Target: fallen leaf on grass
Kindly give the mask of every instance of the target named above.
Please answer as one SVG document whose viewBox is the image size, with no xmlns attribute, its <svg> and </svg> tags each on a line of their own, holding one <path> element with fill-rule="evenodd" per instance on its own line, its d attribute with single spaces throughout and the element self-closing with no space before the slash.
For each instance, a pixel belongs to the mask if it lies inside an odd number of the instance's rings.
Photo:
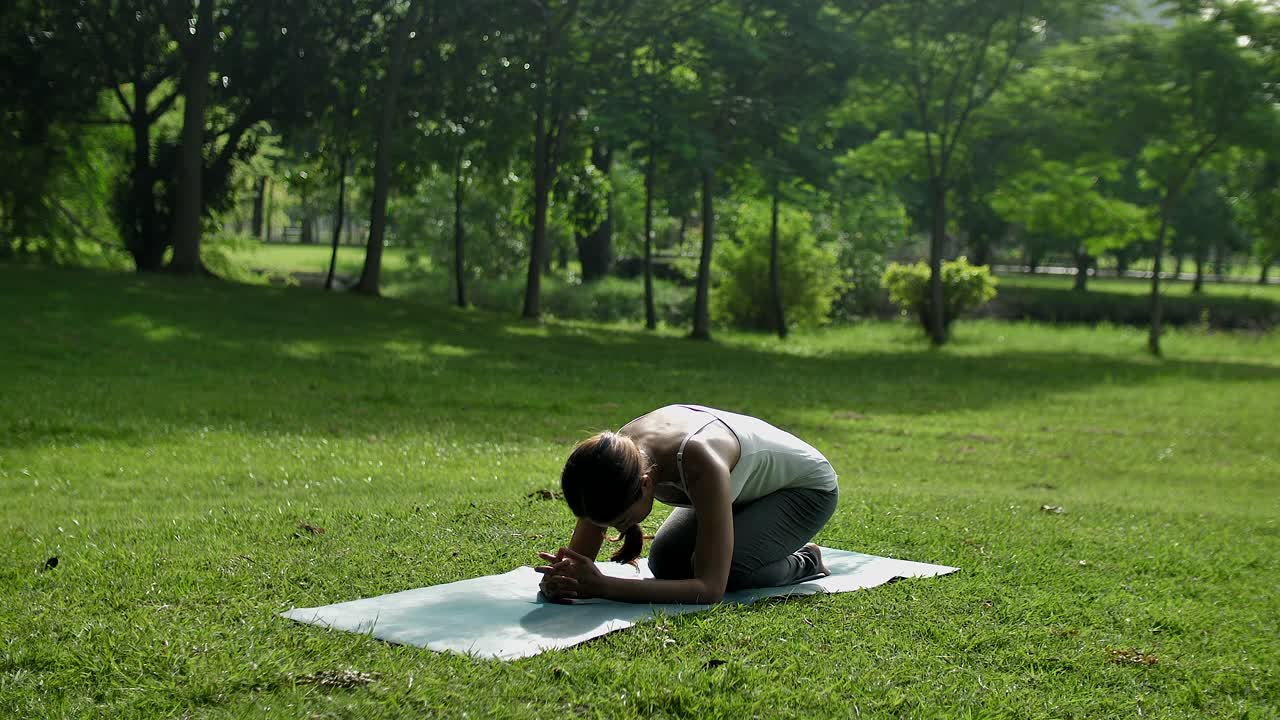
<svg viewBox="0 0 1280 720">
<path fill-rule="evenodd" d="M 1134 649 L 1122 649 L 1107 647 L 1106 650 L 1109 660 L 1114 663 L 1128 665 L 1135 665 L 1152 666 L 1158 664 L 1158 658 L 1153 654 Z"/>
<path fill-rule="evenodd" d="M 376 681 L 379 676 L 375 673 L 366 673 L 347 669 L 349 670 L 324 670 L 296 677 L 296 683 L 300 685 L 312 685 L 333 688 L 351 688 L 360 687 Z"/>
<path fill-rule="evenodd" d="M 327 531 L 322 527 L 303 522 L 297 524 L 297 528 L 313 535 L 321 535 Z"/>
<path fill-rule="evenodd" d="M 525 497 L 529 499 L 554 500 L 562 498 L 561 493 L 552 490 L 540 489 L 528 493 Z"/>
<path fill-rule="evenodd" d="M 1059 505 L 1050 505 L 1046 504 L 1040 506 L 1040 510 L 1047 513 L 1060 515 L 1065 513 L 1065 508 Z"/>
</svg>

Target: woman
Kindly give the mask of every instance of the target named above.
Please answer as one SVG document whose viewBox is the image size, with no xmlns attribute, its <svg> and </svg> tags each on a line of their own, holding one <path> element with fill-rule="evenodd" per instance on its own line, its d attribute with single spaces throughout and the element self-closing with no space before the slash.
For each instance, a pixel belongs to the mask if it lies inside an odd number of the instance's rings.
<svg viewBox="0 0 1280 720">
<path fill-rule="evenodd" d="M 837 476 L 824 456 L 802 440 L 757 418 L 696 405 L 670 405 L 641 416 L 614 433 L 605 431 L 578 444 L 565 464 L 561 480 L 563 494 L 577 521 L 570 544 L 556 553 L 538 553 L 548 563 L 535 569 L 545 575 L 539 587 L 549 599 L 560 601 L 598 597 L 629 602 L 718 603 L 727 590 L 784 585 L 828 575 L 817 545 L 808 542 L 834 514 L 838 496 Z M 676 507 L 654 536 L 648 560 L 654 579 L 639 580 L 605 577 L 593 563 L 608 527 L 616 528 L 626 540 L 612 560 L 629 563 L 639 556 L 644 537 L 639 523 L 650 514 L 655 499 Z"/>
</svg>

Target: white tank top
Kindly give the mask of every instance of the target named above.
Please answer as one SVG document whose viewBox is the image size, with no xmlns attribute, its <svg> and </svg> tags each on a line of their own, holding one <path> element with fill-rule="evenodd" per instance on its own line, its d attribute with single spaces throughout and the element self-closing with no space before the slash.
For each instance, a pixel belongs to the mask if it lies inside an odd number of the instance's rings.
<svg viewBox="0 0 1280 720">
<path fill-rule="evenodd" d="M 818 450 L 791 434 L 757 418 L 698 405 L 680 405 L 685 408 L 710 414 L 711 419 L 696 430 L 685 436 L 677 453 L 677 466 L 682 485 L 685 483 L 683 465 L 683 452 L 688 440 L 712 422 L 722 421 L 733 433 L 740 443 L 740 456 L 730 475 L 730 490 L 733 504 L 747 503 L 782 489 L 809 489 L 833 491 L 838 489 L 837 476 L 829 462 Z"/>
</svg>

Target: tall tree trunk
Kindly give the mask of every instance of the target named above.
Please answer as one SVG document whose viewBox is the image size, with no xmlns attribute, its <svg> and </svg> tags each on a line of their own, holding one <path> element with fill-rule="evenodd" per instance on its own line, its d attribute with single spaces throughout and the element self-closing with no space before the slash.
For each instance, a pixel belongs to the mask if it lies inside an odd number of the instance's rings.
<svg viewBox="0 0 1280 720">
<path fill-rule="evenodd" d="M 1265 285 L 1269 283 L 1269 279 L 1268 276 L 1271 263 L 1268 259 L 1263 259 L 1261 263 L 1261 270 L 1258 282 L 1258 284 Z"/>
<path fill-rule="evenodd" d="M 215 0 L 199 0 L 196 33 L 188 38 L 177 38 L 181 45 L 185 65 L 182 75 L 182 89 L 185 103 L 177 170 L 171 241 L 174 252 L 169 268 L 173 272 L 188 274 L 207 273 L 200 258 L 201 225 L 203 206 L 203 152 L 206 108 L 210 82 L 209 78 L 214 36 Z"/>
<path fill-rule="evenodd" d="M 1180 280 L 1181 278 L 1184 262 L 1184 257 L 1183 253 L 1179 252 L 1175 254 L 1175 263 L 1172 280 Z"/>
<path fill-rule="evenodd" d="M 644 233 L 644 293 L 646 328 L 650 330 L 656 329 L 657 323 L 653 283 L 652 260 L 653 231 L 652 229 L 653 199 L 656 169 L 655 168 L 655 151 L 656 133 L 651 120 L 647 163 L 645 168 L 644 189 L 645 193 L 643 229 Z M 1264 267 L 1264 283 L 1265 281 L 1265 265 Z"/>
<path fill-rule="evenodd" d="M 162 269 L 168 238 L 162 237 L 156 226 L 155 199 L 155 183 L 151 155 L 150 131 L 152 123 L 148 113 L 149 98 L 152 88 L 139 78 L 135 82 L 134 104 L 132 108 L 131 126 L 134 144 L 131 197 L 132 224 L 129 242 L 129 250 L 135 261 L 136 269 L 140 272 L 155 272 Z"/>
<path fill-rule="evenodd" d="M 268 178 L 266 185 L 264 204 L 264 242 L 269 243 L 272 241 L 272 215 L 273 205 L 271 195 L 270 182 Z"/>
<path fill-rule="evenodd" d="M 301 208 L 302 214 L 300 232 L 300 243 L 305 245 L 314 244 L 315 240 L 314 233 L 314 225 L 312 209 L 309 202 L 309 181 L 303 181 L 301 189 Z"/>
<path fill-rule="evenodd" d="M 606 276 L 610 270 L 613 261 L 612 252 L 612 239 L 614 194 L 611 188 L 607 194 L 605 214 L 600 223 L 593 229 L 576 237 L 584 282 L 593 282 Z M 591 154 L 593 166 L 606 177 L 610 175 L 612 163 L 612 152 L 598 141 L 593 143 Z"/>
<path fill-rule="evenodd" d="M 380 277 L 386 222 L 386 209 L 388 198 L 391 170 L 391 159 L 398 94 L 405 70 L 408 35 L 420 15 L 421 0 L 413 0 L 405 17 L 395 28 L 390 53 L 390 64 L 383 90 L 383 103 L 379 119 L 375 156 L 374 181 L 370 215 L 370 226 L 365 259 L 360 279 L 353 290 L 363 294 L 375 296 L 380 295 Z"/>
<path fill-rule="evenodd" d="M 1076 272 L 1073 289 L 1082 292 L 1086 292 L 1089 271 L 1093 258 L 1089 253 L 1078 248 L 1075 254 L 1076 264 Z"/>
<path fill-rule="evenodd" d="M 945 312 L 942 278 L 942 257 L 946 235 L 945 186 L 941 178 L 935 178 L 930 183 L 930 204 L 932 212 L 932 229 L 930 241 L 930 267 L 928 317 L 926 323 L 932 345 L 939 346 L 947 341 L 948 321 Z"/>
<path fill-rule="evenodd" d="M 1148 344 L 1148 349 L 1152 354 L 1157 356 L 1161 355 L 1160 340 L 1162 332 L 1163 310 L 1160 291 L 1160 277 L 1164 252 L 1164 244 L 1167 232 L 1172 196 L 1167 196 L 1165 201 L 1161 205 L 1161 220 L 1156 239 L 1150 305 L 1151 323 Z"/>
<path fill-rule="evenodd" d="M 1028 268 L 1028 272 L 1032 274 L 1036 273 L 1039 267 L 1041 260 L 1041 250 L 1033 246 L 1031 242 L 1027 242 L 1024 246 L 1024 261 Z"/>
<path fill-rule="evenodd" d="M 466 289 L 464 243 L 464 225 L 463 216 L 465 183 L 462 173 L 463 151 L 464 147 L 460 146 L 455 156 L 454 173 L 454 269 L 456 292 L 456 304 L 461 308 L 466 308 L 468 304 Z"/>
<path fill-rule="evenodd" d="M 265 204 L 267 176 L 260 176 L 255 183 L 255 195 L 253 204 L 251 226 L 251 232 L 254 238 L 261 240 L 262 236 Z"/>
<path fill-rule="evenodd" d="M 772 190 L 770 237 L 770 288 L 776 332 L 780 338 L 785 339 L 788 333 L 782 292 L 780 272 L 779 227 L 779 191 L 777 181 L 774 179 Z"/>
<path fill-rule="evenodd" d="M 711 263 L 714 234 L 714 171 L 709 167 L 704 167 L 701 172 L 702 237 L 701 252 L 697 276 L 693 325 L 691 337 L 695 339 L 710 339 L 709 302 Z"/>
<path fill-rule="evenodd" d="M 991 252 L 991 242 L 985 234 L 977 233 L 971 234 L 971 243 L 973 252 L 972 263 L 976 266 L 985 266 L 989 265 Z"/>
<path fill-rule="evenodd" d="M 547 212 L 551 178 L 550 177 L 547 125 L 546 58 L 539 58 L 538 85 L 539 89 L 534 120 L 534 165 L 533 232 L 522 317 L 529 319 L 540 319 L 540 291 L 542 266 L 548 254 L 547 239 Z"/>
<path fill-rule="evenodd" d="M 1130 262 L 1128 254 L 1126 250 L 1122 249 L 1116 252 L 1117 274 L 1120 278 L 1126 276 L 1129 270 L 1129 266 Z"/>
<path fill-rule="evenodd" d="M 1203 250 L 1197 249 L 1195 256 L 1195 276 L 1191 293 L 1198 294 L 1202 292 L 1206 261 L 1206 254 Z"/>
<path fill-rule="evenodd" d="M 338 195 L 336 209 L 336 216 L 333 228 L 332 239 L 331 256 L 325 284 L 326 290 L 332 290 L 336 268 L 336 260 L 341 237 L 345 212 L 345 186 L 348 158 L 347 152 L 343 152 L 340 158 L 338 182 Z"/>
</svg>

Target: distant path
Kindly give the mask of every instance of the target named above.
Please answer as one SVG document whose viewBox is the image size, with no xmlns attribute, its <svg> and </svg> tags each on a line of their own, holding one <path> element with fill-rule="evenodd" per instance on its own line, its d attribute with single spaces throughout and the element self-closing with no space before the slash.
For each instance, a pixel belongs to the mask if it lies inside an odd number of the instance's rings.
<svg viewBox="0 0 1280 720">
<path fill-rule="evenodd" d="M 1014 274 L 1076 276 L 1077 271 L 1076 267 L 1060 266 L 1038 266 L 1034 272 L 1027 265 L 991 265 L 992 270 L 998 274 Z M 1122 274 L 1109 269 L 1104 271 L 1091 270 L 1090 277 L 1103 277 L 1145 279 L 1150 279 L 1154 273 L 1143 270 L 1129 270 Z M 1206 273 L 1205 280 L 1217 283 L 1244 284 L 1258 285 L 1257 277 L 1231 276 L 1218 276 Z M 1161 278 L 1194 281 L 1196 274 L 1186 272 L 1176 275 L 1172 272 L 1161 272 Z M 1267 284 L 1274 285 L 1280 284 L 1280 277 L 1270 277 Z"/>
</svg>

